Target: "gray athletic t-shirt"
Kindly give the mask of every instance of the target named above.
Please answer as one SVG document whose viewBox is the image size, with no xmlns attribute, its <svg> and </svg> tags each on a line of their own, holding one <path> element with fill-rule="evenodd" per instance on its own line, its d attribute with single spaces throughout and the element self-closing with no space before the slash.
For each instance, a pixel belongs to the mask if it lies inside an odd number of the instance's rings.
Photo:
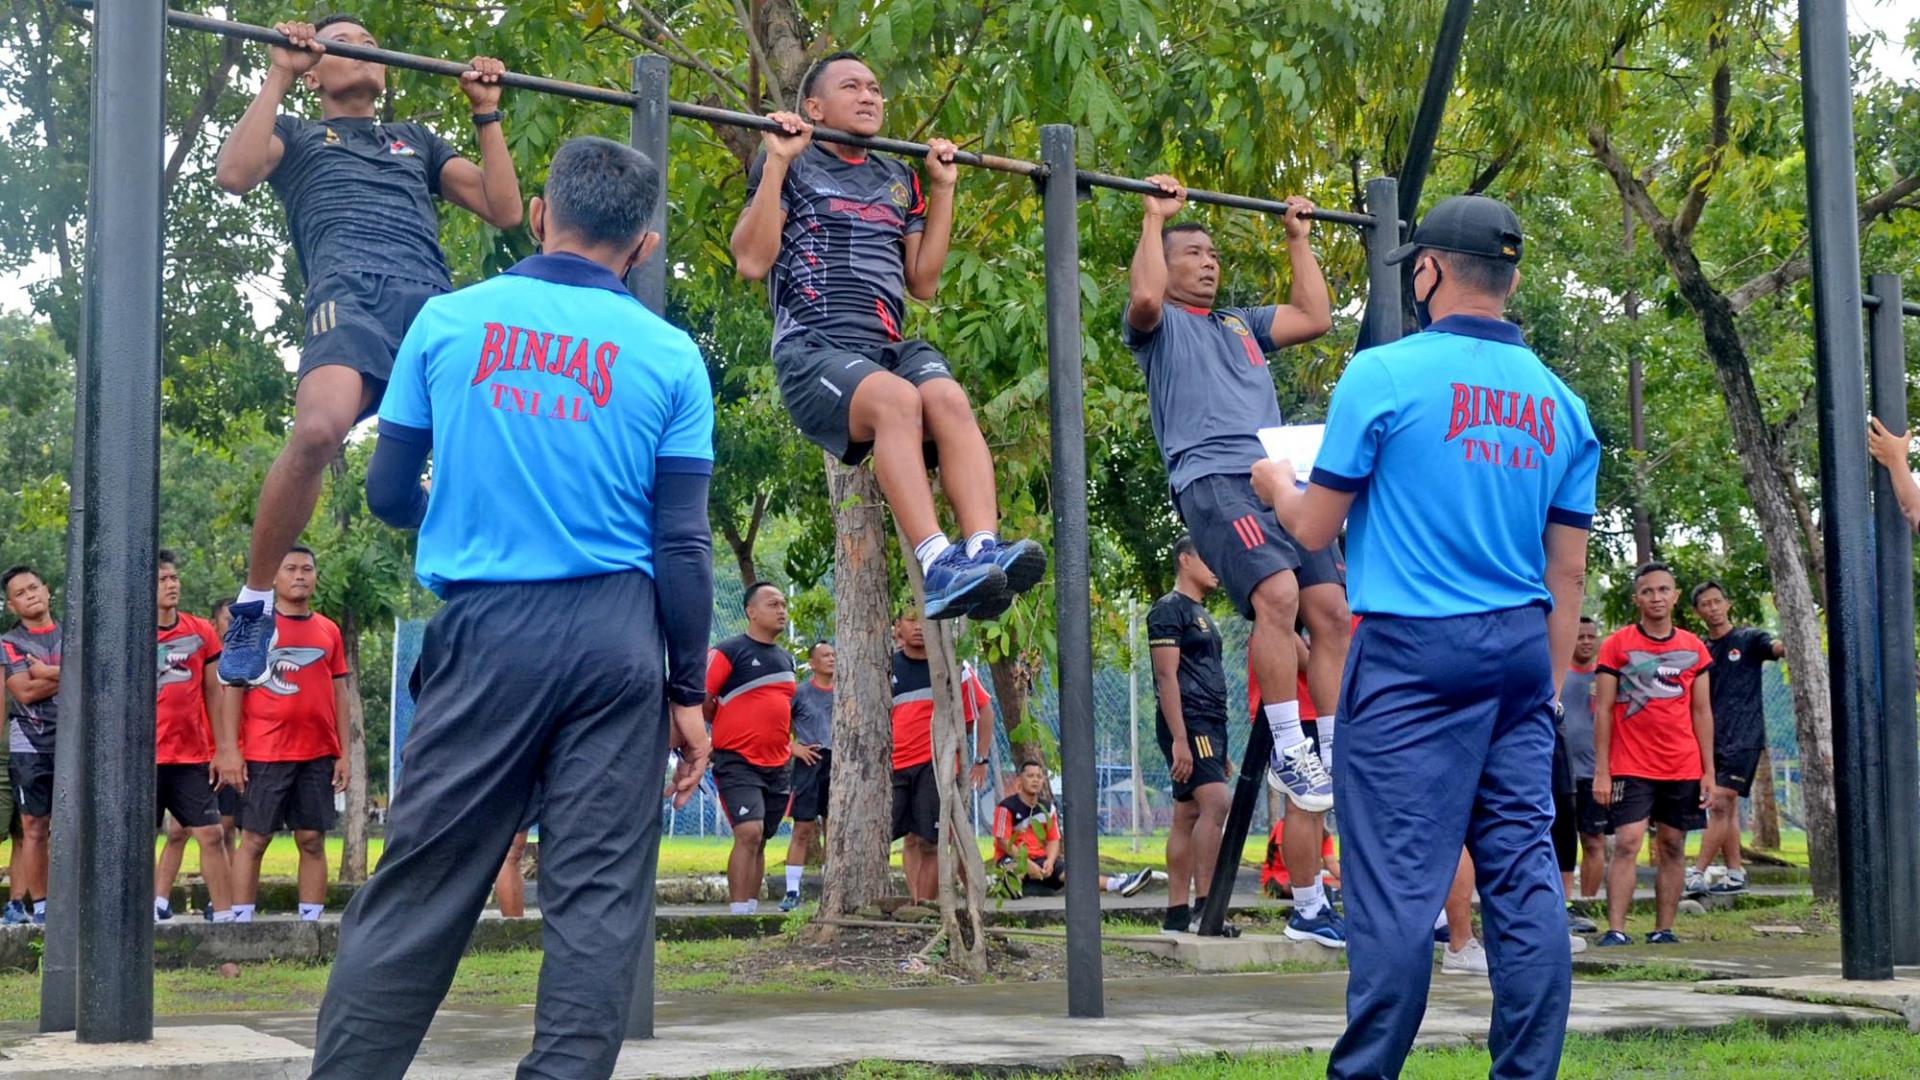
<svg viewBox="0 0 1920 1080">
<path fill-rule="evenodd" d="M 1594 726 L 1592 707 L 1592 696 L 1595 671 L 1569 670 L 1564 677 L 1561 694 L 1563 715 L 1560 733 L 1573 777 L 1577 779 L 1591 779 L 1595 772 Z"/>
<path fill-rule="evenodd" d="M 22 703 L 8 693 L 8 744 L 10 753 L 54 753 L 58 717 L 57 695 L 32 704 Z M 21 623 L 0 637 L 0 651 L 4 656 L 6 677 L 28 673 L 31 660 L 60 667 L 62 652 L 62 631 L 57 624 L 37 633 Z"/>
<path fill-rule="evenodd" d="M 1217 474 L 1248 475 L 1254 462 L 1266 456 L 1256 434 L 1258 429 L 1283 423 L 1266 355 L 1277 348 L 1268 334 L 1277 307 L 1198 309 L 1169 303 L 1163 307 L 1160 326 L 1144 334 L 1123 320 L 1123 337 L 1146 377 L 1152 427 L 1162 453 L 1172 491 L 1177 494 L 1199 477 Z"/>
<path fill-rule="evenodd" d="M 821 688 L 810 679 L 798 685 L 793 695 L 791 705 L 791 718 L 793 737 L 799 744 L 832 749 L 832 735 L 833 690 Z"/>
<path fill-rule="evenodd" d="M 767 280 L 774 318 L 774 349 L 788 336 L 811 330 L 848 349 L 902 340 L 905 292 L 905 237 L 923 231 L 926 206 L 917 171 L 895 158 L 870 153 L 860 162 L 848 162 L 822 144 L 812 143 L 788 167 L 780 195 L 785 218 L 780 250 Z M 747 179 L 747 198 L 750 203 L 762 179 L 765 151 L 752 162 Z"/>
<path fill-rule="evenodd" d="M 275 130 L 286 150 L 268 181 L 285 207 L 297 257 L 309 285 L 329 274 L 342 271 L 387 275 L 449 288 L 450 280 L 438 239 L 438 218 L 433 199 L 440 193 L 440 172 L 457 154 L 453 147 L 419 123 L 381 123 L 371 118 L 347 117 L 318 121 L 283 114 L 276 119 Z"/>
</svg>

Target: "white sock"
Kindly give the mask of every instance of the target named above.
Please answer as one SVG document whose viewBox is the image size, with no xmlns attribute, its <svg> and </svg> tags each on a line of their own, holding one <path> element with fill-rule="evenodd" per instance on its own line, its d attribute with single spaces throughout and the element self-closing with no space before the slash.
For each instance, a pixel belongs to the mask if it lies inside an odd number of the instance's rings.
<svg viewBox="0 0 1920 1080">
<path fill-rule="evenodd" d="M 1316 719 L 1316 728 L 1319 753 L 1325 769 L 1331 774 L 1334 767 L 1334 761 L 1336 718 L 1335 714 L 1327 714 Z"/>
<path fill-rule="evenodd" d="M 936 533 L 920 542 L 915 548 L 915 554 L 921 564 L 923 574 L 929 571 L 935 560 L 951 546 L 951 542 L 944 534 Z"/>
<path fill-rule="evenodd" d="M 242 904 L 237 903 L 232 905 L 231 910 L 234 922 L 249 923 L 253 921 L 256 905 L 252 903 Z"/>
<path fill-rule="evenodd" d="M 1103 887 L 1105 891 L 1112 892 L 1119 892 L 1124 884 L 1125 878 L 1120 875 L 1115 875 L 1103 879 Z"/>
<path fill-rule="evenodd" d="M 47 901 L 42 899 L 33 902 L 33 915 L 37 917 L 44 918 L 46 913 Z"/>
<path fill-rule="evenodd" d="M 324 904 L 311 904 L 302 902 L 298 906 L 299 918 L 303 921 L 318 921 L 323 910 Z"/>
<path fill-rule="evenodd" d="M 734 901 L 729 904 L 730 914 L 738 915 L 753 914 L 753 907 L 751 901 Z"/>
<path fill-rule="evenodd" d="M 1434 920 L 1433 929 L 1437 930 L 1449 927 L 1446 913 L 1444 907 Z"/>
<path fill-rule="evenodd" d="M 212 914 L 212 921 L 215 923 L 228 923 L 236 921 L 234 912 L 231 910 L 215 910 Z"/>
<path fill-rule="evenodd" d="M 997 541 L 997 535 L 992 531 L 979 531 L 968 536 L 965 542 L 965 552 L 969 559 L 977 558 L 982 548 L 986 543 Z"/>
<path fill-rule="evenodd" d="M 804 865 L 787 864 L 785 868 L 786 876 L 786 892 L 791 893 L 799 893 L 804 873 Z"/>
<path fill-rule="evenodd" d="M 1287 701 L 1263 705 L 1263 710 L 1272 733 L 1276 749 L 1283 752 L 1305 741 L 1299 717 L 1299 706 L 1297 701 Z"/>
<path fill-rule="evenodd" d="M 262 601 L 266 606 L 271 607 L 274 598 L 274 594 L 271 588 L 264 590 L 243 586 L 239 591 L 235 604 L 243 604 L 256 601 Z"/>
<path fill-rule="evenodd" d="M 169 898 L 156 896 L 154 900 L 154 905 L 156 912 L 163 913 L 169 913 L 171 910 Z"/>
<path fill-rule="evenodd" d="M 759 899 L 756 897 L 746 901 L 747 911 L 748 914 L 757 914 L 758 910 L 758 905 Z"/>
<path fill-rule="evenodd" d="M 1304 918 L 1312 919 L 1320 912 L 1325 903 L 1323 889 L 1316 879 L 1315 884 L 1308 886 L 1295 886 L 1293 890 L 1294 910 Z"/>
</svg>

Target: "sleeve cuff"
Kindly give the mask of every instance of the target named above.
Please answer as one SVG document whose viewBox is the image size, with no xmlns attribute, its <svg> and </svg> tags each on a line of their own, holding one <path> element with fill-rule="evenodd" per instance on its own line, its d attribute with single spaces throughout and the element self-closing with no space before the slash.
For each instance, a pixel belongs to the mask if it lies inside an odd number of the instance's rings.
<svg viewBox="0 0 1920 1080">
<path fill-rule="evenodd" d="M 711 475 L 713 471 L 713 463 L 710 459 L 682 456 L 663 456 L 656 459 L 656 474 Z"/>
<path fill-rule="evenodd" d="M 430 427 L 418 427 L 402 424 L 382 417 L 378 422 L 378 433 L 380 437 L 393 439 L 399 442 L 428 446 L 432 445 L 432 432 Z"/>
<path fill-rule="evenodd" d="M 1621 673 L 1618 669 L 1604 665 L 1596 665 L 1596 672 L 1601 673 L 1605 673 L 1613 676 L 1619 678 Z"/>
<path fill-rule="evenodd" d="M 1367 476 L 1350 477 L 1317 467 L 1310 472 L 1310 483 L 1344 493 L 1356 493 L 1366 486 Z"/>
<path fill-rule="evenodd" d="M 1549 524 L 1556 524 L 1584 530 L 1590 530 L 1593 517 L 1592 513 L 1583 513 L 1558 507 L 1549 507 L 1547 518 Z"/>
<path fill-rule="evenodd" d="M 687 707 L 698 707 L 704 705 L 706 698 L 704 693 L 696 691 L 687 691 L 670 688 L 668 694 L 669 700 L 673 705 Z"/>
</svg>

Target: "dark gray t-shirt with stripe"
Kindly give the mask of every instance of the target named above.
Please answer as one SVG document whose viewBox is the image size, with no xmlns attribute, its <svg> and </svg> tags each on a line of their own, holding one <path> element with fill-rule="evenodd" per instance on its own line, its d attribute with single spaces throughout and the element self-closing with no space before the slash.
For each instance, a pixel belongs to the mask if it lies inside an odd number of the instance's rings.
<svg viewBox="0 0 1920 1080">
<path fill-rule="evenodd" d="M 810 679 L 796 687 L 792 701 L 792 727 L 794 739 L 801 744 L 832 749 L 832 733 L 833 689 L 820 687 Z"/>
<path fill-rule="evenodd" d="M 458 155 L 454 148 L 420 123 L 384 123 L 366 117 L 340 117 L 320 122 L 283 114 L 276 119 L 275 132 L 286 149 L 268 181 L 285 207 L 296 254 L 309 286 L 328 274 L 341 271 L 386 275 L 451 288 L 438 236 L 438 219 L 433 197 L 440 195 L 440 170 Z"/>
<path fill-rule="evenodd" d="M 1218 474 L 1245 475 L 1265 453 L 1255 433 L 1261 428 L 1281 425 L 1282 419 L 1266 355 L 1277 349 L 1269 334 L 1276 307 L 1197 309 L 1169 303 L 1163 306 L 1161 324 L 1151 332 L 1139 332 L 1123 319 L 1123 337 L 1146 377 L 1152 428 L 1162 453 L 1172 491 L 1177 493 L 1202 476 Z"/>
</svg>

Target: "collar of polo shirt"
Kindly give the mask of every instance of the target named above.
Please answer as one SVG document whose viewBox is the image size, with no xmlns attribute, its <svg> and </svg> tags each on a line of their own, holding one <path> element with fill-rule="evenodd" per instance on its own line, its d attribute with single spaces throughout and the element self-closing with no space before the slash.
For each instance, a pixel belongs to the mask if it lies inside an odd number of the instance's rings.
<svg viewBox="0 0 1920 1080">
<path fill-rule="evenodd" d="M 632 298 L 621 279 L 606 267 L 583 256 L 567 252 L 549 254 L 537 254 L 523 259 L 505 272 L 569 286 L 605 289 Z"/>
</svg>

